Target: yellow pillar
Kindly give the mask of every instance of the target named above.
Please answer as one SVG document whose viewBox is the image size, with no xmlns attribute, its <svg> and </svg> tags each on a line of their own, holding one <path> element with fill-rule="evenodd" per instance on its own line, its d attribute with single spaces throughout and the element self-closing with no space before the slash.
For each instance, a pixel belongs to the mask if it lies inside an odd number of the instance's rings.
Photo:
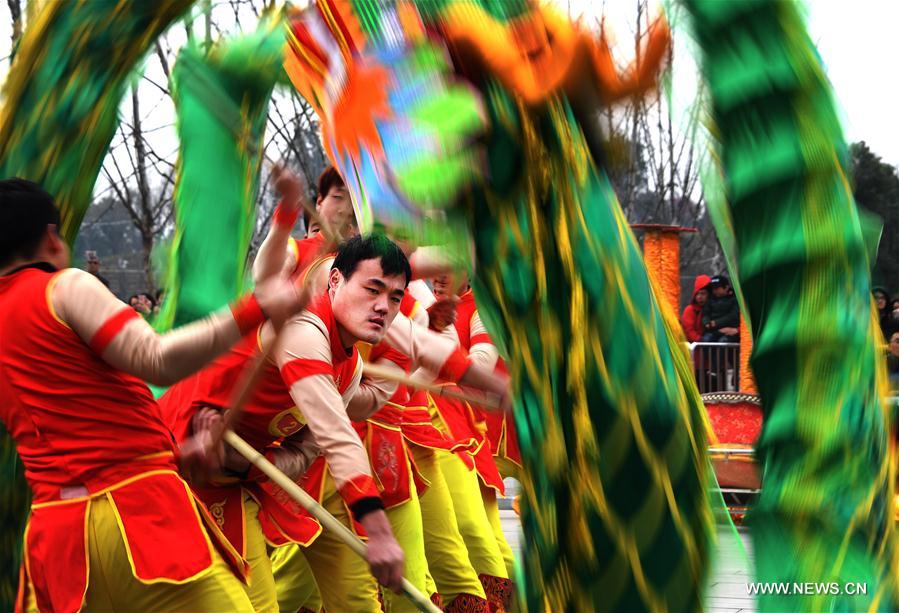
<svg viewBox="0 0 899 613">
<path fill-rule="evenodd" d="M 635 224 L 630 227 L 636 230 L 644 230 L 643 246 L 644 260 L 648 271 L 660 289 L 664 297 L 676 314 L 680 312 L 680 278 L 679 255 L 679 237 L 682 232 L 696 232 L 696 228 L 689 228 L 656 224 Z"/>
<path fill-rule="evenodd" d="M 754 377 L 750 369 L 749 361 L 752 349 L 752 339 L 749 327 L 744 319 L 741 316 L 740 327 L 740 373 L 738 390 L 742 393 L 753 394 L 757 394 L 758 392 L 755 384 Z"/>
</svg>

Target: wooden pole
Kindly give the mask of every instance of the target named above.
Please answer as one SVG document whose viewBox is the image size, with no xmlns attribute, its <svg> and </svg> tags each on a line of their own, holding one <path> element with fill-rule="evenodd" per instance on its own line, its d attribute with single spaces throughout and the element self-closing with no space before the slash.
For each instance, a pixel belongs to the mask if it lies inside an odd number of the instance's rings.
<svg viewBox="0 0 899 613">
<path fill-rule="evenodd" d="M 409 376 L 401 370 L 369 362 L 365 362 L 363 366 L 363 374 L 399 383 L 416 389 L 425 390 L 437 395 L 464 401 L 484 408 L 498 411 L 501 407 L 499 401 L 494 397 L 485 395 L 479 396 L 456 390 L 444 385 L 428 382 Z"/>
<path fill-rule="evenodd" d="M 244 440 L 231 430 L 224 432 L 224 440 L 268 477 L 318 520 L 324 528 L 330 530 L 359 556 L 366 558 L 367 546 L 342 523 L 332 515 L 295 482 L 276 467 Z M 423 594 L 404 577 L 402 581 L 403 593 L 423 613 L 440 613 L 439 609 Z"/>
</svg>

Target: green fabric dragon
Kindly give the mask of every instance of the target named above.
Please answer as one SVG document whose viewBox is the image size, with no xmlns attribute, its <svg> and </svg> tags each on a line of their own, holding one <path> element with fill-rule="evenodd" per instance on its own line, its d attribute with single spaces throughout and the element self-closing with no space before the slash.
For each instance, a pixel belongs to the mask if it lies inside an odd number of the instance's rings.
<svg viewBox="0 0 899 613">
<path fill-rule="evenodd" d="M 883 341 L 872 315 L 870 270 L 871 260 L 847 176 L 847 150 L 827 80 L 796 3 L 772 1 L 740 2 L 685 0 L 702 54 L 702 71 L 710 87 L 717 154 L 724 180 L 725 215 L 718 232 L 733 233 L 738 276 L 753 332 L 752 368 L 763 400 L 764 423 L 757 450 L 764 467 L 762 492 L 750 516 L 758 582 L 833 583 L 825 592 L 812 595 L 760 594 L 761 610 L 896 610 L 896 550 L 893 532 L 893 464 L 882 394 L 885 374 L 878 347 Z M 867 594 L 846 593 L 844 585 L 866 583 Z"/>
<path fill-rule="evenodd" d="M 481 315 L 507 361 L 514 386 L 515 416 L 524 463 L 522 515 L 525 535 L 524 602 L 528 610 L 699 610 L 713 522 L 706 490 L 709 480 L 703 410 L 676 321 L 665 313 L 651 286 L 641 254 L 607 178 L 585 142 L 581 124 L 563 93 L 548 96 L 542 104 L 528 105 L 493 74 L 465 74 L 474 85 L 487 113 L 485 180 L 472 185 L 462 205 L 447 214 L 466 219 L 476 259 L 472 279 Z M 373 58 L 381 41 L 397 40 L 381 30 L 393 27 L 391 3 L 357 0 L 351 2 Z M 482 0 L 471 4 L 507 26 L 534 8 L 527 2 Z M 453 2 L 417 2 L 423 16 L 440 32 Z M 400 169 L 395 184 L 405 183 Z"/>
</svg>

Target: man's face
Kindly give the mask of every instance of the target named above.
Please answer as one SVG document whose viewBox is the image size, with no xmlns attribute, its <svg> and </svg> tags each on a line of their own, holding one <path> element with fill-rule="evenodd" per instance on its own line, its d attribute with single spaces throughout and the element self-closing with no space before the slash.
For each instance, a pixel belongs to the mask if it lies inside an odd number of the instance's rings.
<svg viewBox="0 0 899 613">
<path fill-rule="evenodd" d="M 887 299 L 885 295 L 880 293 L 875 294 L 876 304 L 878 310 L 882 310 L 886 308 L 887 303 Z"/>
<path fill-rule="evenodd" d="M 452 295 L 449 287 L 450 283 L 450 275 L 445 274 L 435 277 L 432 281 L 434 294 L 438 299 L 450 297 Z"/>
<path fill-rule="evenodd" d="M 717 285 L 712 288 L 712 295 L 717 298 L 725 297 L 728 293 L 728 287 L 723 285 Z"/>
<path fill-rule="evenodd" d="M 890 353 L 894 356 L 899 357 L 899 332 L 891 334 L 889 345 L 889 349 Z"/>
<path fill-rule="evenodd" d="M 698 291 L 695 296 L 695 303 L 701 306 L 707 302 L 708 298 L 708 290 L 704 288 Z"/>
<path fill-rule="evenodd" d="M 403 274 L 387 276 L 382 271 L 380 259 L 361 260 L 349 279 L 345 279 L 338 269 L 331 269 L 329 280 L 333 312 L 336 320 L 346 333 L 343 339 L 344 343 L 353 343 L 359 340 L 373 344 L 379 343 L 399 310 L 407 281 Z"/>
<path fill-rule="evenodd" d="M 316 203 L 316 208 L 322 220 L 345 239 L 358 234 L 358 230 L 350 197 L 344 186 L 332 186 L 324 197 L 319 197 Z"/>
<path fill-rule="evenodd" d="M 89 273 L 94 274 L 98 274 L 100 269 L 100 264 L 99 260 L 89 260 L 87 263 L 87 269 Z"/>
</svg>

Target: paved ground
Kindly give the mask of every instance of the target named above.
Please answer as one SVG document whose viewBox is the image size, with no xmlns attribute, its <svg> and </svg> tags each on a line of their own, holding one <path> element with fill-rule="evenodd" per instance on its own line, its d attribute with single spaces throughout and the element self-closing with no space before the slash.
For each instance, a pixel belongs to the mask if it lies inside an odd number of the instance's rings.
<svg viewBox="0 0 899 613">
<path fill-rule="evenodd" d="M 755 599 L 747 594 L 746 582 L 750 580 L 750 570 L 752 555 L 747 533 L 741 530 L 739 534 L 745 553 L 741 549 L 736 536 L 722 529 L 718 533 L 715 556 L 713 560 L 712 574 L 705 600 L 706 613 L 744 613 L 756 611 Z M 500 510 L 504 532 L 510 545 L 517 556 L 521 556 L 521 530 L 518 518 L 512 510 Z"/>
</svg>

